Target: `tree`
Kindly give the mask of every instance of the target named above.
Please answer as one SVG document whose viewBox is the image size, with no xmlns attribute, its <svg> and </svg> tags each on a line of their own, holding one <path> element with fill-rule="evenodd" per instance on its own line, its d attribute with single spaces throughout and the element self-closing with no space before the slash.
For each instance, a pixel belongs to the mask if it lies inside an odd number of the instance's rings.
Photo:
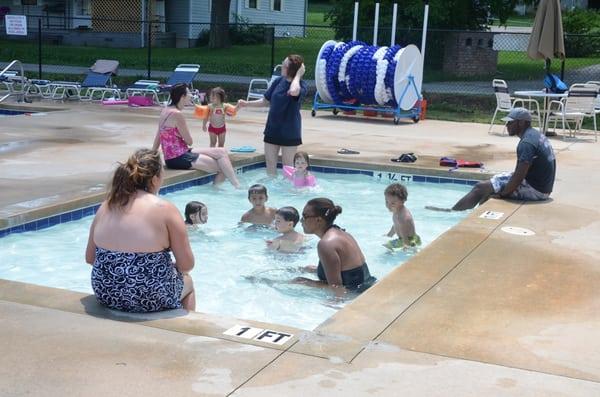
<svg viewBox="0 0 600 397">
<path fill-rule="evenodd" d="M 490 16 L 495 15 L 503 24 L 516 6 L 517 0 L 430 0 L 429 19 L 429 27 L 435 29 L 460 29 L 479 30 L 487 27 Z M 423 16 L 424 4 L 423 0 L 405 0 L 401 2 L 397 0 L 361 0 L 359 8 L 359 26 L 366 30 L 372 30 L 376 2 L 380 2 L 379 26 L 384 27 L 383 32 L 391 26 L 393 3 L 398 3 L 398 14 L 397 25 L 398 29 L 421 29 L 423 24 Z M 334 0 L 334 6 L 325 17 L 336 31 L 336 39 L 350 39 L 352 30 L 354 6 L 354 0 Z M 525 0 L 529 2 L 536 0 Z"/>
<path fill-rule="evenodd" d="M 231 0 L 212 0 L 211 5 L 211 25 L 209 37 L 209 48 L 227 48 L 231 46 L 231 43 L 229 35 L 229 17 Z"/>
</svg>

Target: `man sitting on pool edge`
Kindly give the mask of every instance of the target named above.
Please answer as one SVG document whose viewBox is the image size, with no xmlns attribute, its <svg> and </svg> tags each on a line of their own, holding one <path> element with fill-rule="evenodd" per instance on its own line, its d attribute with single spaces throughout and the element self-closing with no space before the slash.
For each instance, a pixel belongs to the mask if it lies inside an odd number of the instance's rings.
<svg viewBox="0 0 600 397">
<path fill-rule="evenodd" d="M 514 172 L 501 173 L 493 176 L 490 180 L 477 183 L 470 192 L 463 197 L 450 209 L 427 206 L 428 209 L 444 211 L 460 211 L 474 208 L 477 204 L 482 204 L 491 197 L 530 201 L 540 201 L 548 199 L 552 191 L 555 178 L 556 166 L 555 156 L 549 140 L 537 130 L 531 127 L 531 114 L 527 109 L 521 107 L 512 109 L 503 121 L 507 122 L 506 126 L 509 136 L 518 136 L 520 140 L 516 150 L 517 154 L 517 163 Z"/>
</svg>

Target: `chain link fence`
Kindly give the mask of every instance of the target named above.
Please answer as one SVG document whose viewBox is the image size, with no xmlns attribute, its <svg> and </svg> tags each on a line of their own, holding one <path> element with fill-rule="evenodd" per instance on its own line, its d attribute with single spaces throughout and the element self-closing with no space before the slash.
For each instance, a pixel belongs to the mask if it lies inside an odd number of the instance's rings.
<svg viewBox="0 0 600 397">
<path fill-rule="evenodd" d="M 0 67 L 17 58 L 24 63 L 28 77 L 55 80 L 81 81 L 90 66 L 98 59 L 114 59 L 120 62 L 119 75 L 113 80 L 117 85 L 125 86 L 139 79 L 166 80 L 178 64 L 201 64 L 196 86 L 205 91 L 216 85 L 231 85 L 241 96 L 252 78 L 269 78 L 275 65 L 279 64 L 288 54 L 297 53 L 305 56 L 306 80 L 312 85 L 315 61 L 320 48 L 325 41 L 335 39 L 335 31 L 328 26 L 251 24 L 243 22 L 223 26 L 163 21 L 146 21 L 124 14 L 122 18 L 67 18 L 59 16 L 28 15 L 28 37 L 7 36 L 3 29 L 0 35 Z M 526 51 L 530 33 L 519 31 L 502 30 L 492 31 L 454 31 L 430 29 L 427 33 L 423 90 L 424 94 L 483 95 L 492 94 L 491 79 L 498 78 L 507 80 L 510 90 L 542 89 L 545 71 L 544 60 L 529 60 Z M 565 34 L 565 44 L 568 57 L 564 64 L 564 80 L 568 85 L 593 80 L 600 80 L 600 36 Z M 422 34 L 421 30 L 397 28 L 395 41 L 402 45 L 415 44 L 420 47 Z M 231 44 L 229 48 L 209 49 L 211 28 L 227 33 Z M 358 37 L 368 43 L 372 43 L 373 31 L 372 27 L 364 27 L 358 31 Z M 378 45 L 389 45 L 391 31 L 382 28 L 378 33 Z M 561 61 L 553 60 L 551 68 L 553 73 L 561 76 Z M 131 3 L 131 10 L 136 8 L 140 0 L 123 0 Z M 342 35 L 351 35 L 351 27 L 339 30 Z M 93 10 L 95 15 L 104 15 L 101 8 Z"/>
</svg>

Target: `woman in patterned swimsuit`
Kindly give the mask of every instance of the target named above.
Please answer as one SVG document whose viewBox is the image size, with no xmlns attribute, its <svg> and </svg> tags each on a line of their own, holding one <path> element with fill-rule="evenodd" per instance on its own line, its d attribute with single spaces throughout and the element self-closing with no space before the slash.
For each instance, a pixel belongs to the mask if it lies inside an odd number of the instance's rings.
<svg viewBox="0 0 600 397">
<path fill-rule="evenodd" d="M 182 307 L 193 312 L 195 308 L 195 297 L 193 283 L 189 273 L 194 266 L 194 258 L 189 242 L 185 224 L 177 208 L 157 195 L 163 179 L 163 172 L 159 151 L 140 148 L 124 163 L 119 165 L 114 174 L 107 200 L 102 203 L 91 225 L 86 253 L 86 262 L 93 265 L 91 278 L 92 286 L 98 301 L 109 308 L 131 312 L 151 312 Z M 176 263 L 172 263 L 170 251 L 174 255 Z"/>
</svg>

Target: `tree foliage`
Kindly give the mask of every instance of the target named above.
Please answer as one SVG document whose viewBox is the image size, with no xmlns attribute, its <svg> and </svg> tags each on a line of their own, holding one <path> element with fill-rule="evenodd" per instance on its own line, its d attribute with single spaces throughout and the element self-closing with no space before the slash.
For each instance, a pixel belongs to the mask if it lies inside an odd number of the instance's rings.
<svg viewBox="0 0 600 397">
<path fill-rule="evenodd" d="M 486 27 L 492 15 L 504 23 L 516 5 L 517 0 L 430 0 L 428 27 L 438 29 L 461 29 L 478 30 Z M 398 3 L 398 14 L 397 25 L 398 29 L 421 29 L 423 24 L 424 4 L 423 0 L 407 0 L 400 2 L 396 0 L 361 0 L 359 8 L 359 27 L 372 29 L 376 2 L 380 2 L 379 26 L 390 29 L 392 18 L 393 3 Z M 331 22 L 331 26 L 336 30 L 336 39 L 347 39 L 351 38 L 354 8 L 354 0 L 333 0 L 334 5 L 326 16 L 326 20 Z"/>
</svg>

